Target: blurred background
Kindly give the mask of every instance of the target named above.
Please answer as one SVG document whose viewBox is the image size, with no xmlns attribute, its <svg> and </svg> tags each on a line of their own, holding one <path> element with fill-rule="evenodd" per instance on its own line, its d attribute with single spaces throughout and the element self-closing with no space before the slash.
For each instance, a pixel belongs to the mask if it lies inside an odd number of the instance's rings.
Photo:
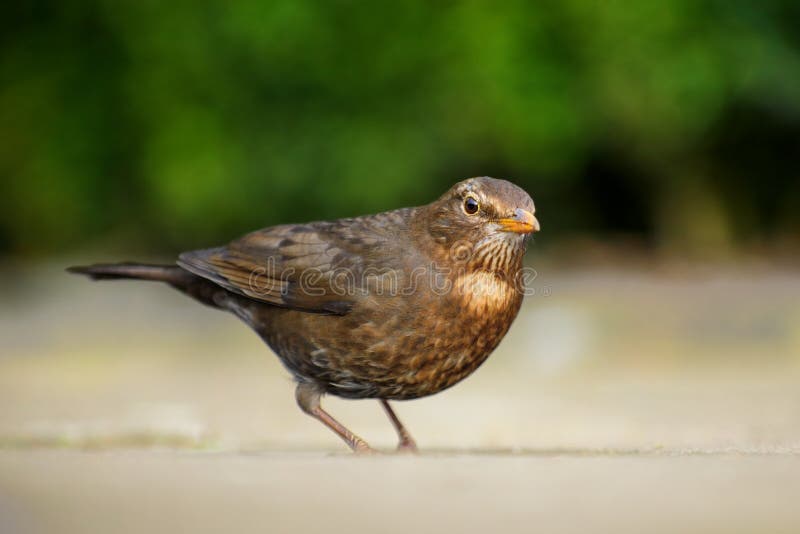
<svg viewBox="0 0 800 534">
<path fill-rule="evenodd" d="M 294 0 L 214 2 L 62 1 L 4 2 L 0 16 L 0 531 L 84 531 L 87 524 L 103 525 L 102 531 L 199 530 L 213 524 L 352 529 L 346 513 L 357 513 L 368 528 L 407 531 L 407 509 L 423 510 L 416 521 L 478 531 L 531 524 L 535 512 L 543 525 L 587 521 L 577 532 L 613 524 L 614 531 L 681 530 L 699 524 L 797 532 L 800 441 L 800 3 L 786 0 L 512 1 L 359 3 Z M 232 317 L 204 308 L 161 286 L 135 282 L 94 284 L 62 272 L 67 265 L 105 260 L 172 260 L 179 251 L 221 244 L 245 232 L 278 223 L 352 216 L 430 202 L 458 180 L 480 174 L 510 179 L 532 193 L 542 227 L 526 258 L 539 274 L 507 339 L 476 375 L 445 394 L 396 406 L 422 448 L 434 457 L 361 463 L 323 455 L 345 450 L 333 434 L 297 410 L 288 374 L 257 338 Z M 388 451 L 396 438 L 376 403 L 325 399 L 330 411 L 373 444 Z M 440 515 L 428 505 L 433 494 L 458 514 Z M 335 481 L 355 476 L 360 488 L 343 494 Z M 129 502 L 147 502 L 151 515 L 131 512 Z M 681 503 L 677 513 L 651 499 L 656 487 L 662 503 Z M 487 508 L 477 487 L 496 498 Z M 311 498 L 321 513 L 305 512 Z"/>
<path fill-rule="evenodd" d="M 169 252 L 216 243 L 253 228 L 283 222 L 357 215 L 431 201 L 459 179 L 480 174 L 510 178 L 529 190 L 539 205 L 549 245 L 569 236 L 622 237 L 643 245 L 693 253 L 796 243 L 800 228 L 800 180 L 797 162 L 800 137 L 800 8 L 795 1 L 661 0 L 637 3 L 572 0 L 557 2 L 399 2 L 373 10 L 357 2 L 318 2 L 299 0 L 179 3 L 88 0 L 11 2 L 3 6 L 0 27 L 0 174 L 5 189 L 0 199 L 0 254 L 45 255 L 89 246 Z"/>
</svg>

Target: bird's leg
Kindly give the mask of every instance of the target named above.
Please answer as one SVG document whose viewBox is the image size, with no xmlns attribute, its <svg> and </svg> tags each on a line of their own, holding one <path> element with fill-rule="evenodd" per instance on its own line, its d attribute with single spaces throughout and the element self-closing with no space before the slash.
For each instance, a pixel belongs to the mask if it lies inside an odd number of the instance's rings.
<svg viewBox="0 0 800 534">
<path fill-rule="evenodd" d="M 393 425 L 397 433 L 400 440 L 398 446 L 398 451 L 409 452 L 414 453 L 418 452 L 416 444 L 408 431 L 396 415 L 386 399 L 380 399 L 381 404 Z"/>
<path fill-rule="evenodd" d="M 349 447 L 356 453 L 367 453 L 374 452 L 364 440 L 353 433 L 336 420 L 321 407 L 320 402 L 321 395 L 320 391 L 311 384 L 300 382 L 296 389 L 296 399 L 298 404 L 303 411 L 321 422 L 333 431 L 346 442 Z"/>
</svg>

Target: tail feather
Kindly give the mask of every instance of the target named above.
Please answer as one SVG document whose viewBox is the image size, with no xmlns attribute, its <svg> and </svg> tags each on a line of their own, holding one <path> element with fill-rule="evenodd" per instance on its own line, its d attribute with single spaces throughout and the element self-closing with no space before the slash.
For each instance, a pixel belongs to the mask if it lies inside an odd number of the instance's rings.
<svg viewBox="0 0 800 534">
<path fill-rule="evenodd" d="M 220 304 L 224 299 L 225 290 L 214 283 L 190 272 L 176 265 L 158 265 L 135 263 L 117 263 L 113 264 L 98 264 L 86 266 L 75 266 L 67 268 L 68 272 L 85 275 L 94 280 L 134 279 L 164 282 L 176 289 L 209 306 L 216 308 L 224 307 Z"/>
<path fill-rule="evenodd" d="M 86 266 L 74 266 L 67 268 L 68 272 L 85 275 L 94 280 L 127 279 L 136 279 L 158 281 L 179 285 L 190 277 L 188 273 L 176 265 L 157 265 L 133 263 L 116 263 L 114 264 L 97 264 Z"/>
</svg>

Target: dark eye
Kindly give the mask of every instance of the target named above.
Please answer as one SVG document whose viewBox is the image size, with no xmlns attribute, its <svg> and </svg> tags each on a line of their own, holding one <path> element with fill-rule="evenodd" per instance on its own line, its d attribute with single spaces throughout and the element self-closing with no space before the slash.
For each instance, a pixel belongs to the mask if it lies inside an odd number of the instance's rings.
<svg viewBox="0 0 800 534">
<path fill-rule="evenodd" d="M 478 200 L 471 196 L 468 196 L 464 201 L 463 208 L 466 214 L 472 215 L 478 212 L 479 208 Z"/>
</svg>

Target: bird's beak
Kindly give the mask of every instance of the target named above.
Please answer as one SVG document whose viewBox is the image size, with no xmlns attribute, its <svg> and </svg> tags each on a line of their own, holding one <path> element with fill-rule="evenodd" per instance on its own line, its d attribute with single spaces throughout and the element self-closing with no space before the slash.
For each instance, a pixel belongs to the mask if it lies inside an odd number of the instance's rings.
<svg viewBox="0 0 800 534">
<path fill-rule="evenodd" d="M 528 234 L 534 232 L 538 232 L 540 229 L 540 225 L 538 221 L 531 212 L 517 207 L 512 217 L 504 218 L 498 220 L 502 231 L 511 232 L 521 234 Z"/>
</svg>

